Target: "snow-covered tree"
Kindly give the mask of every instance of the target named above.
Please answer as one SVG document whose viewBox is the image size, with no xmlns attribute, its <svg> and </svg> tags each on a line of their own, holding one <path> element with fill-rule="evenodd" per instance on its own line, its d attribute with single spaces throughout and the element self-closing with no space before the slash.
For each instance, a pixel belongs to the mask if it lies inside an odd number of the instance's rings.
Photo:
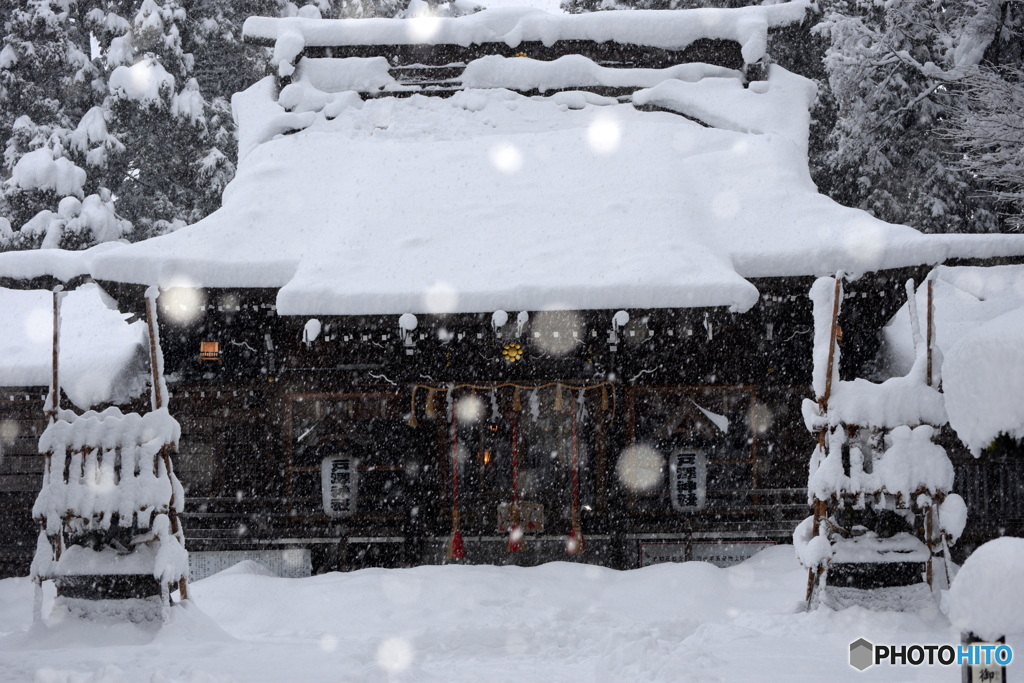
<svg viewBox="0 0 1024 683">
<path fill-rule="evenodd" d="M 835 0 L 824 4 L 824 17 L 817 30 L 829 40 L 824 60 L 830 94 L 835 102 L 835 124 L 827 141 L 824 163 L 816 177 L 823 189 L 840 202 L 865 209 L 882 219 L 913 226 L 927 232 L 969 232 L 994 230 L 998 224 L 986 201 L 980 198 L 977 179 L 956 166 L 950 141 L 936 134 L 956 101 L 956 84 L 963 74 L 956 70 L 955 48 L 968 8 L 966 4 L 955 7 L 940 0 Z"/>
<path fill-rule="evenodd" d="M 279 15 L 284 5 L 278 0 L 180 0 L 34 0 L 18 3 L 0 0 L 0 9 L 9 5 L 11 12 L 0 12 L 3 42 L 0 46 L 0 146 L 5 154 L 0 172 L 0 215 L 5 220 L 0 235 L 0 249 L 46 246 L 85 247 L 106 236 L 142 238 L 201 218 L 219 206 L 221 193 L 234 174 L 235 141 L 229 96 L 266 74 L 266 50 L 241 43 L 241 26 L 247 15 Z M 109 212 L 93 231 L 83 228 L 84 216 L 97 217 L 97 206 Z M 61 202 L 71 196 L 89 210 L 77 215 L 74 202 Z M 196 54 L 203 59 L 202 68 L 196 69 Z"/>
<path fill-rule="evenodd" d="M 192 73 L 211 102 L 219 98 L 229 100 L 231 95 L 246 88 L 267 74 L 267 50 L 242 43 L 242 25 L 248 16 L 279 16 L 284 5 L 278 0 L 201 0 L 188 6 L 188 31 L 183 37 L 183 48 L 195 56 Z"/>
<path fill-rule="evenodd" d="M 85 167 L 103 164 L 109 151 L 119 148 L 119 142 L 108 135 L 102 115 L 92 107 L 102 95 L 100 73 L 88 54 L 90 37 L 78 13 L 78 6 L 68 0 L 35 0 L 15 6 L 4 25 L 3 45 L 0 51 L 0 136 L 4 149 L 2 183 L 0 190 L 0 213 L 4 218 L 4 229 L 0 230 L 0 249 L 46 246 L 51 247 L 79 248 L 122 236 L 131 226 L 115 214 L 109 193 L 87 174 Z"/>
<path fill-rule="evenodd" d="M 230 132 L 218 136 L 225 121 L 223 102 L 213 112 L 193 74 L 194 56 L 183 49 L 183 33 L 189 16 L 175 0 L 144 0 L 126 25 L 115 12 L 94 15 L 97 22 L 114 28 L 106 48 L 106 63 L 110 71 L 106 107 L 110 114 L 110 124 L 125 150 L 113 157 L 108 174 L 120 211 L 136 223 L 136 237 L 151 236 L 200 219 L 219 205 L 220 192 L 235 170 L 227 154 L 217 147 L 218 141 L 223 145 Z M 116 28 L 128 28 L 123 35 L 114 35 Z"/>
<path fill-rule="evenodd" d="M 972 0 L 971 9 L 960 35 L 955 54 L 957 66 L 966 73 L 958 85 L 958 96 L 944 133 L 959 152 L 956 167 L 986 182 L 987 190 L 1010 229 L 1024 231 L 1024 112 L 1024 3 L 1007 0 Z"/>
</svg>

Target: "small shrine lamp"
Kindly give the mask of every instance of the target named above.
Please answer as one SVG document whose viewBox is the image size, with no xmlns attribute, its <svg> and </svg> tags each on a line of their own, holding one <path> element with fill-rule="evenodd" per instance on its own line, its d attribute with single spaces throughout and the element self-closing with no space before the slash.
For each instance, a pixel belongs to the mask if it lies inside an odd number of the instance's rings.
<svg viewBox="0 0 1024 683">
<path fill-rule="evenodd" d="M 220 346 L 218 341 L 201 341 L 200 345 L 199 362 L 215 362 L 219 364 L 221 363 Z"/>
<path fill-rule="evenodd" d="M 1006 634 L 1024 634 L 1024 592 L 1019 587 L 1024 584 L 1024 538 L 1002 537 L 982 545 L 966 560 L 951 585 L 949 592 L 950 605 L 949 616 L 951 623 L 961 630 L 961 645 L 957 655 L 962 667 L 962 680 L 966 683 L 1006 683 L 1006 665 L 1011 663 L 1014 653 L 1006 643 Z"/>
</svg>

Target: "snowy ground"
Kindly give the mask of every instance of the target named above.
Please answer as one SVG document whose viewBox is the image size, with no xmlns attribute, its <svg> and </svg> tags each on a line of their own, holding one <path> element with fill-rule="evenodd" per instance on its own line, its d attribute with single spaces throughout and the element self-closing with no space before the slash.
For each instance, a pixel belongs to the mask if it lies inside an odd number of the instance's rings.
<svg viewBox="0 0 1024 683">
<path fill-rule="evenodd" d="M 958 643 L 959 636 L 939 610 L 930 606 L 913 613 L 871 612 L 860 607 L 804 613 L 799 602 L 807 577 L 793 559 L 792 546 L 766 550 L 742 565 L 722 570 L 705 563 L 666 564 L 625 572 L 563 562 L 535 568 L 476 566 L 428 566 L 404 570 L 368 570 L 293 580 L 264 576 L 248 562 L 192 585 L 196 608 L 176 609 L 176 621 L 155 635 L 126 626 L 90 626 L 51 616 L 47 628 L 30 633 L 32 588 L 27 579 L 0 580 L 0 680 L 75 683 L 98 681 L 206 682 L 213 681 L 690 681 L 959 681 L 959 668 L 874 666 L 861 674 L 847 664 L 849 643 L 861 636 L 875 643 Z M 1023 653 L 1024 638 L 1010 636 L 1009 643 Z"/>
</svg>

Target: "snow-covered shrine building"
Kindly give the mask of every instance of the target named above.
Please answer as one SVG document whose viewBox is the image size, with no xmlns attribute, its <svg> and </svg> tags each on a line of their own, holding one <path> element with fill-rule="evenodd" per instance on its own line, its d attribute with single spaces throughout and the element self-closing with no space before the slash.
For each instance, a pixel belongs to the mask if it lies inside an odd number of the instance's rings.
<svg viewBox="0 0 1024 683">
<path fill-rule="evenodd" d="M 806 167 L 812 82 L 773 63 L 767 53 L 772 30 L 799 30 L 808 2 L 736 9 L 553 15 L 531 10 L 488 10 L 457 18 L 344 20 L 250 18 L 246 39 L 273 47 L 276 71 L 232 100 L 239 127 L 239 165 L 220 210 L 198 223 L 149 241 L 73 254 L 39 252 L 0 255 L 0 285 L 21 287 L 87 278 L 141 319 L 147 286 L 160 286 L 162 344 L 172 412 L 182 427 L 175 469 L 188 496 L 182 516 L 190 552 L 309 550 L 313 571 L 440 562 L 454 554 L 472 562 L 533 564 L 579 552 L 582 560 L 625 568 L 674 558 L 734 562 L 768 543 L 788 542 L 807 509 L 807 463 L 813 441 L 801 415 L 801 401 L 811 395 L 812 305 L 807 293 L 817 276 L 848 273 L 842 310 L 843 379 L 869 375 L 878 355 L 882 328 L 905 302 L 905 280 L 922 281 L 935 264 L 986 265 L 1024 256 L 1024 237 L 995 235 L 926 235 L 839 205 L 817 192 Z M 26 391 L 3 390 L 2 418 L 28 425 Z M 34 539 L 30 513 L 11 498 L 9 526 Z M 14 497 L 12 470 L 1 470 L 0 489 Z M 31 429 L 22 429 L 16 442 L 29 444 Z"/>
</svg>

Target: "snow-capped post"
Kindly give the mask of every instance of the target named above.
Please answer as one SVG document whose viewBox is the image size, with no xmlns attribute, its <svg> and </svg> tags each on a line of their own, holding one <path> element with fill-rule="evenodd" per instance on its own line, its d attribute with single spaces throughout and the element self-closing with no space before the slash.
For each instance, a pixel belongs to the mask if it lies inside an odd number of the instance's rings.
<svg viewBox="0 0 1024 683">
<path fill-rule="evenodd" d="M 157 299 L 159 295 L 159 288 L 152 286 L 147 289 L 145 294 L 151 370 L 153 383 L 151 396 L 153 411 L 167 410 L 169 417 L 168 390 L 163 375 L 164 361 L 160 342 L 157 315 Z M 160 448 L 160 457 L 163 462 L 166 473 L 172 484 L 167 514 L 171 534 L 183 551 L 185 546 L 184 532 L 178 517 L 178 509 L 183 503 L 183 489 L 174 474 L 172 461 L 170 455 L 171 445 L 165 442 Z M 187 572 L 177 577 L 180 599 L 188 600 Z M 168 541 L 161 537 L 160 541 L 162 548 Z M 165 609 L 169 602 L 165 600 Z"/>
<path fill-rule="evenodd" d="M 811 464 L 812 475 L 827 455 L 829 426 L 827 416 L 834 375 L 838 377 L 838 357 L 837 340 L 839 336 L 838 321 L 843 293 L 842 282 L 844 274 L 840 271 L 835 278 L 821 278 L 812 285 L 811 294 L 814 305 L 814 319 L 813 382 L 817 400 L 818 426 L 817 443 Z M 812 508 L 812 524 L 807 545 L 822 546 L 821 541 L 814 542 L 819 536 L 827 538 L 828 532 L 826 527 L 827 503 L 810 492 Z M 812 606 L 816 587 L 823 582 L 829 557 L 821 555 L 805 558 L 809 561 L 806 599 L 809 610 Z M 830 281 L 834 282 L 831 303 L 827 300 L 827 288 Z M 831 316 L 825 319 L 825 310 L 830 304 Z M 827 342 L 827 349 L 823 348 Z"/>
<path fill-rule="evenodd" d="M 934 280 L 937 270 L 932 270 L 927 277 L 927 296 L 926 339 L 927 358 L 926 377 L 927 386 L 932 386 L 933 382 L 933 360 L 934 326 L 934 308 L 933 304 Z"/>
<path fill-rule="evenodd" d="M 961 630 L 961 641 L 964 646 L 978 646 L 970 651 L 972 655 L 962 662 L 962 682 L 1006 683 L 1006 665 L 1012 662 L 1014 653 L 1006 644 L 1006 634 L 1024 632 L 1024 594 L 1016 589 L 1024 579 L 1024 539 L 1004 536 L 981 545 L 965 561 L 949 589 L 949 618 L 953 626 Z"/>
<path fill-rule="evenodd" d="M 33 624 L 42 624 L 42 581 L 47 575 L 51 563 L 60 559 L 63 544 L 62 535 L 48 537 L 45 519 L 39 519 L 40 532 L 37 541 L 37 548 L 30 572 L 34 586 L 33 615 Z M 56 422 L 59 410 L 59 352 L 60 306 L 63 289 L 63 285 L 57 285 L 52 292 L 52 369 L 50 390 L 44 404 L 44 413 L 51 424 Z M 48 450 L 44 455 L 44 477 L 43 488 L 47 485 L 50 475 L 52 455 Z"/>
<path fill-rule="evenodd" d="M 153 410 L 159 410 L 166 405 L 167 389 L 162 377 L 163 365 L 162 350 L 160 346 L 158 325 L 156 315 L 156 301 L 159 295 L 159 288 L 150 286 L 145 293 L 149 349 L 151 365 L 152 381 L 151 401 Z"/>
<path fill-rule="evenodd" d="M 51 423 L 56 421 L 60 402 L 59 369 L 59 341 L 60 319 L 60 306 L 63 295 L 63 285 L 57 285 L 52 291 L 53 302 L 52 323 L 53 327 L 52 334 L 52 372 L 50 392 L 45 401 L 44 412 Z"/>
</svg>

